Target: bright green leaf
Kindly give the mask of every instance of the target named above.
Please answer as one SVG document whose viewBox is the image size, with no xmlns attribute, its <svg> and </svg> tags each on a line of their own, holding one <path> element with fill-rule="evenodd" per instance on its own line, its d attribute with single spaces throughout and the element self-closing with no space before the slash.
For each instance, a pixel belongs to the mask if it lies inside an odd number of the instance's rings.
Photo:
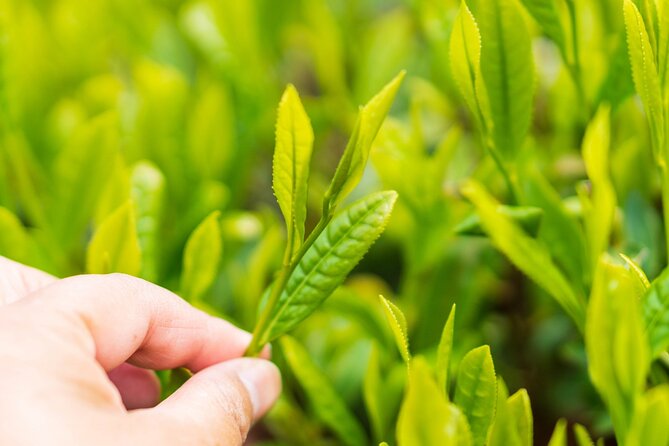
<svg viewBox="0 0 669 446">
<path fill-rule="evenodd" d="M 477 10 L 477 20 L 481 35 L 481 72 L 485 87 L 489 109 L 483 111 L 488 114 L 487 121 L 491 127 L 491 133 L 496 149 L 510 159 L 520 150 L 529 128 L 532 113 L 534 82 L 534 68 L 530 36 L 524 19 L 517 3 L 513 0 L 491 0 Z"/>
<path fill-rule="evenodd" d="M 596 266 L 600 255 L 607 250 L 614 217 L 616 202 L 615 190 L 611 181 L 609 170 L 610 122 L 610 109 L 604 105 L 598 112 L 588 127 L 584 139 L 582 151 L 586 170 L 592 186 L 592 191 L 590 199 L 590 207 L 585 214 L 585 223 L 590 252 L 590 259 L 593 271 Z"/>
<path fill-rule="evenodd" d="M 626 444 L 631 445 L 665 445 L 669 444 L 669 427 L 666 422 L 669 417 L 669 387 L 666 384 L 650 389 L 643 397 L 638 400 L 635 409 L 633 422 L 628 435 Z"/>
<path fill-rule="evenodd" d="M 567 446 L 567 423 L 565 419 L 560 419 L 556 424 L 554 431 L 548 444 L 548 446 Z"/>
<path fill-rule="evenodd" d="M 372 194 L 357 201 L 334 218 L 306 252 L 292 273 L 266 325 L 259 334 L 259 345 L 264 345 L 293 328 L 325 300 L 344 280 L 347 275 L 383 231 L 388 220 L 397 196 L 392 190 Z"/>
<path fill-rule="evenodd" d="M 532 410 L 528 393 L 525 389 L 521 389 L 509 397 L 506 402 L 506 411 L 518 434 L 519 444 L 526 446 L 531 446 L 534 444 L 533 437 L 533 419 Z"/>
<path fill-rule="evenodd" d="M 593 442 L 588 432 L 584 426 L 580 424 L 576 423 L 573 428 L 575 437 L 577 442 L 578 446 L 593 446 Z"/>
<path fill-rule="evenodd" d="M 88 273 L 101 274 L 117 272 L 138 276 L 141 269 L 141 252 L 137 235 L 134 208 L 132 202 L 127 202 L 112 213 L 102 222 L 95 232 L 87 248 L 86 270 Z"/>
<path fill-rule="evenodd" d="M 455 303 L 452 307 L 444 327 L 437 350 L 436 371 L 437 379 L 437 383 L 444 395 L 447 400 L 449 384 L 448 383 L 451 354 L 453 346 L 454 326 L 456 308 Z"/>
<path fill-rule="evenodd" d="M 653 138 L 653 145 L 656 154 L 665 164 L 667 161 L 667 152 L 659 152 L 664 149 L 664 123 L 662 99 L 660 80 L 653 50 L 642 16 L 632 0 L 624 0 L 624 14 L 629 55 L 631 62 L 633 77 L 636 89 L 644 105 Z"/>
<path fill-rule="evenodd" d="M 465 1 L 463 0 L 458 14 L 453 25 L 450 42 L 450 59 L 453 76 L 470 111 L 479 122 L 482 118 L 476 91 L 477 79 L 480 74 L 481 37 L 475 20 Z"/>
<path fill-rule="evenodd" d="M 273 189 L 287 225 L 289 236 L 289 242 L 294 244 L 291 248 L 294 253 L 298 249 L 304 238 L 304 226 L 306 215 L 307 187 L 314 136 L 309 119 L 303 107 L 296 90 L 292 85 L 288 85 L 279 104 L 276 128 L 276 142 L 273 161 Z"/>
<path fill-rule="evenodd" d="M 371 147 L 378 132 L 389 111 L 395 97 L 405 75 L 403 70 L 365 105 L 361 108 L 351 137 L 337 167 L 333 178 L 326 192 L 324 201 L 329 209 L 334 209 L 357 185 L 361 179 L 368 160 Z"/>
<path fill-rule="evenodd" d="M 402 311 L 393 303 L 380 295 L 379 297 L 383 305 L 383 308 L 392 331 L 398 348 L 403 359 L 408 367 L 411 361 L 411 356 L 409 346 L 407 323 L 406 319 Z"/>
<path fill-rule="evenodd" d="M 598 266 L 588 307 L 585 336 L 586 350 L 588 358 L 588 369 L 593 383 L 609 408 L 617 438 L 621 441 L 625 438 L 630 424 L 636 398 L 640 395 L 644 387 L 649 361 L 649 354 L 638 302 L 634 292 L 636 278 L 623 266 L 613 264 L 603 256 Z"/>
<path fill-rule="evenodd" d="M 220 223 L 220 211 L 214 211 L 193 231 L 186 244 L 183 257 L 183 270 L 181 280 L 181 295 L 189 301 L 197 301 L 201 299 L 213 284 L 216 278 L 222 252 L 222 243 Z"/>
<path fill-rule="evenodd" d="M 430 373 L 429 367 L 422 357 L 416 357 L 409 373 L 409 382 L 403 403 L 400 412 L 397 427 L 398 446 L 435 445 L 472 445 L 465 417 L 456 406 L 447 402 Z"/>
<path fill-rule="evenodd" d="M 454 402 L 462 411 L 469 421 L 474 445 L 485 445 L 488 429 L 492 422 L 496 404 L 496 395 L 497 387 L 494 366 L 489 347 L 485 345 L 469 351 L 463 358 L 459 366 L 455 391 Z"/>
</svg>

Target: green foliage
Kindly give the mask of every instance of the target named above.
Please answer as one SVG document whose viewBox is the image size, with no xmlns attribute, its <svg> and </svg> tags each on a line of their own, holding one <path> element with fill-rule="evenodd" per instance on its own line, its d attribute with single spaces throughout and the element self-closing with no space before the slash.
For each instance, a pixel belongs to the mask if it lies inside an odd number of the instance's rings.
<svg viewBox="0 0 669 446">
<path fill-rule="evenodd" d="M 268 342 L 276 342 L 273 359 L 284 372 L 284 395 L 253 434 L 264 445 L 328 446 L 333 444 L 448 445 L 610 444 L 666 444 L 669 372 L 669 171 L 669 3 L 657 0 L 319 0 L 274 2 L 270 0 L 50 1 L 0 0 L 0 254 L 61 277 L 88 272 L 127 272 L 173 290 L 198 307 L 254 333 L 246 354 L 257 355 Z M 185 382 L 187 370 L 160 371 L 166 393 Z"/>
<path fill-rule="evenodd" d="M 141 253 L 136 231 L 136 225 L 133 204 L 128 202 L 117 209 L 102 222 L 95 232 L 87 248 L 87 254 L 86 269 L 88 273 L 102 274 L 115 272 L 138 275 L 141 269 Z"/>
<path fill-rule="evenodd" d="M 488 429 L 492 422 L 495 413 L 497 385 L 494 367 L 490 350 L 488 346 L 482 346 L 472 350 L 466 354 L 459 365 L 454 399 L 454 403 L 460 407 L 469 421 L 471 428 L 473 445 L 485 445 Z"/>
</svg>

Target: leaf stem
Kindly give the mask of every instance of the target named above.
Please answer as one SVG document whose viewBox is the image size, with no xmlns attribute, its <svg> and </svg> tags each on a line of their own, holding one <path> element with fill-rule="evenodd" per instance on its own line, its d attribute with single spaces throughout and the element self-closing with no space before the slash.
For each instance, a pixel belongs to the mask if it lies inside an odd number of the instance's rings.
<svg viewBox="0 0 669 446">
<path fill-rule="evenodd" d="M 253 332 L 253 336 L 245 354 L 247 356 L 256 356 L 262 349 L 261 340 L 260 338 L 281 295 L 287 283 L 290 276 L 301 259 L 332 219 L 334 212 L 334 208 L 331 209 L 329 203 L 325 200 L 323 215 L 300 248 L 296 255 L 292 257 L 292 246 L 287 246 L 282 264 L 282 267 L 276 280 L 272 287 L 268 300 L 257 322 Z"/>
</svg>

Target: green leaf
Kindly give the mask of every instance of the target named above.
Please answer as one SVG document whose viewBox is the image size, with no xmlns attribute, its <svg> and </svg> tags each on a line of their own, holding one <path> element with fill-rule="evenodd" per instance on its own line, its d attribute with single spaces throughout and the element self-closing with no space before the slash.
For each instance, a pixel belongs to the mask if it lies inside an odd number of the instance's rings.
<svg viewBox="0 0 669 446">
<path fill-rule="evenodd" d="M 293 253 L 298 249 L 304 238 L 304 227 L 306 216 L 307 186 L 309 175 L 314 136 L 309 119 L 304 109 L 294 86 L 288 85 L 279 104 L 276 128 L 276 140 L 273 161 L 273 189 L 288 228 L 290 248 Z"/>
<path fill-rule="evenodd" d="M 567 423 L 565 419 L 560 419 L 556 424 L 554 431 L 548 444 L 548 446 L 567 446 Z"/>
<path fill-rule="evenodd" d="M 112 213 L 102 222 L 95 232 L 88 246 L 87 251 L 86 271 L 90 273 L 99 274 L 118 272 L 136 276 L 141 272 L 141 252 L 137 235 L 133 202 L 127 202 Z"/>
<path fill-rule="evenodd" d="M 218 269 L 222 252 L 222 243 L 220 223 L 220 211 L 214 211 L 200 223 L 190 236 L 185 246 L 183 258 L 183 270 L 181 280 L 181 295 L 187 300 L 192 302 L 200 300 L 210 288 L 214 282 L 218 273 Z"/>
<path fill-rule="evenodd" d="M 666 268 L 652 283 L 642 301 L 642 309 L 646 332 L 649 341 L 651 357 L 655 358 L 669 347 L 669 268 Z"/>
<path fill-rule="evenodd" d="M 584 426 L 580 424 L 576 423 L 573 428 L 574 429 L 574 433 L 578 446 L 593 446 L 593 442 L 588 432 Z"/>
<path fill-rule="evenodd" d="M 641 398 L 636 403 L 633 422 L 625 444 L 632 445 L 665 445 L 669 444 L 669 427 L 666 422 L 669 417 L 669 387 L 665 384 L 651 389 Z"/>
<path fill-rule="evenodd" d="M 594 385 L 609 408 L 617 438 L 621 443 L 626 436 L 634 409 L 634 402 L 643 390 L 650 358 L 637 298 L 634 293 L 636 279 L 625 267 L 611 263 L 604 256 L 598 265 L 588 307 L 585 338 L 589 374 Z"/>
<path fill-rule="evenodd" d="M 526 446 L 533 446 L 533 419 L 532 410 L 528 393 L 525 389 L 521 389 L 508 398 L 506 402 L 506 411 L 518 434 L 519 444 Z"/>
<path fill-rule="evenodd" d="M 669 6 L 666 1 L 658 3 L 659 25 L 658 54 L 658 67 L 660 79 L 660 87 L 667 93 L 669 74 Z M 669 113 L 666 108 L 665 109 L 665 113 Z"/>
<path fill-rule="evenodd" d="M 567 63 L 566 57 L 568 54 L 566 43 L 564 27 L 561 20 L 559 11 L 557 6 L 555 0 L 521 0 L 523 4 L 532 16 L 539 24 L 546 35 L 556 44 L 564 58 Z"/>
<path fill-rule="evenodd" d="M 530 236 L 536 236 L 543 216 L 543 209 L 531 206 L 513 206 L 499 205 L 498 212 L 510 218 L 525 230 Z M 465 218 L 465 219 L 454 228 L 455 233 L 461 235 L 486 235 L 482 226 L 480 217 L 476 212 Z"/>
<path fill-rule="evenodd" d="M 467 105 L 477 121 L 481 122 L 482 118 L 477 96 L 477 79 L 480 75 L 481 37 L 475 20 L 465 1 L 463 0 L 458 14 L 453 25 L 450 42 L 450 60 L 453 77 L 459 88 Z"/>
<path fill-rule="evenodd" d="M 350 446 L 362 446 L 368 444 L 363 428 L 338 394 L 322 371 L 318 369 L 303 346 L 290 336 L 284 336 L 280 342 L 282 350 L 290 367 L 301 386 L 304 390 L 316 416 L 320 420 L 334 432 L 343 444 Z"/>
<path fill-rule="evenodd" d="M 324 202 L 328 209 L 332 210 L 356 187 L 362 177 L 374 139 L 387 115 L 394 99 L 405 75 L 403 70 L 365 105 L 360 109 L 354 129 L 350 139 L 337 167 L 333 178 L 325 194 Z"/>
<path fill-rule="evenodd" d="M 521 439 L 514 419 L 508 409 L 508 391 L 505 384 L 500 377 L 497 382 L 496 408 L 493 422 L 489 429 L 486 446 L 521 446 Z"/>
<path fill-rule="evenodd" d="M 627 35 L 628 48 L 636 90 L 642 100 L 650 126 L 655 153 L 663 162 L 667 163 L 667 153 L 662 152 L 664 140 L 664 123 L 662 99 L 662 95 L 656 62 L 650 40 L 642 17 L 634 3 L 630 0 L 624 0 L 624 16 Z"/>
<path fill-rule="evenodd" d="M 408 336 L 407 323 L 406 319 L 402 311 L 393 303 L 380 295 L 379 298 L 382 303 L 385 314 L 392 331 L 399 351 L 404 362 L 409 366 L 411 359 Z"/>
<path fill-rule="evenodd" d="M 448 392 L 449 384 L 448 384 L 450 360 L 453 346 L 454 323 L 455 317 L 456 307 L 455 303 L 452 307 L 443 329 L 440 341 L 438 345 L 437 352 L 436 366 L 437 383 L 446 399 L 448 399 Z"/>
<path fill-rule="evenodd" d="M 563 275 L 553 262 L 545 246 L 526 235 L 522 229 L 509 218 L 499 212 L 499 203 L 490 196 L 481 185 L 473 181 L 469 181 L 462 187 L 462 192 L 476 207 L 484 228 L 490 237 L 494 245 L 501 251 L 521 270 L 553 297 L 573 319 L 578 327 L 582 329 L 585 318 L 585 307 L 582 296 L 577 295 Z"/>
<path fill-rule="evenodd" d="M 492 422 L 495 411 L 497 386 L 493 360 L 488 346 L 484 345 L 468 352 L 463 358 L 459 366 L 454 399 L 454 403 L 459 407 L 467 418 L 471 429 L 473 445 L 485 445 L 487 433 Z"/>
<path fill-rule="evenodd" d="M 275 339 L 282 334 L 290 330 L 310 314 L 343 282 L 345 278 L 383 231 L 388 220 L 397 197 L 393 190 L 371 194 L 357 201 L 334 218 L 306 252 L 293 271 L 268 320 L 267 324 L 259 334 L 259 345 L 263 345 Z"/>
<path fill-rule="evenodd" d="M 447 402 L 430 373 L 429 367 L 422 357 L 416 357 L 409 373 L 409 382 L 403 403 L 401 408 L 397 425 L 398 446 L 435 445 L 471 445 L 470 433 L 464 416 L 456 406 Z"/>
<path fill-rule="evenodd" d="M 521 148 L 529 128 L 532 113 L 534 82 L 534 69 L 531 45 L 532 40 L 523 17 L 516 2 L 512 0 L 491 0 L 476 11 L 482 41 L 481 56 L 481 72 L 487 94 L 488 110 L 484 109 L 496 149 L 510 159 Z"/>
<path fill-rule="evenodd" d="M 586 170 L 592 186 L 592 191 L 585 217 L 585 224 L 590 251 L 589 253 L 593 271 L 601 254 L 607 250 L 616 207 L 616 194 L 610 177 L 609 168 L 610 122 L 610 109 L 604 105 L 599 110 L 587 129 L 584 139 L 582 152 Z"/>
</svg>

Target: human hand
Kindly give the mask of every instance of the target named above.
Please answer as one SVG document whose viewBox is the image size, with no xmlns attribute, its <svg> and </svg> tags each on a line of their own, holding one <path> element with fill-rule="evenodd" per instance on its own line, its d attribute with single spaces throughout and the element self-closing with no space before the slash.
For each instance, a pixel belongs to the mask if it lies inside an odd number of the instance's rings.
<svg viewBox="0 0 669 446">
<path fill-rule="evenodd" d="M 0 338 L 0 444 L 16 445 L 31 444 L 67 445 L 78 444 L 205 445 L 209 444 L 242 445 L 252 423 L 266 412 L 281 392 L 279 369 L 265 359 L 241 358 L 250 340 L 250 335 L 228 323 L 197 310 L 171 292 L 142 280 L 121 274 L 77 276 L 61 280 L 0 257 L 0 306 Z M 193 377 L 167 399 L 158 404 L 159 384 L 150 369 L 166 369 L 184 366 L 194 372 Z"/>
</svg>

